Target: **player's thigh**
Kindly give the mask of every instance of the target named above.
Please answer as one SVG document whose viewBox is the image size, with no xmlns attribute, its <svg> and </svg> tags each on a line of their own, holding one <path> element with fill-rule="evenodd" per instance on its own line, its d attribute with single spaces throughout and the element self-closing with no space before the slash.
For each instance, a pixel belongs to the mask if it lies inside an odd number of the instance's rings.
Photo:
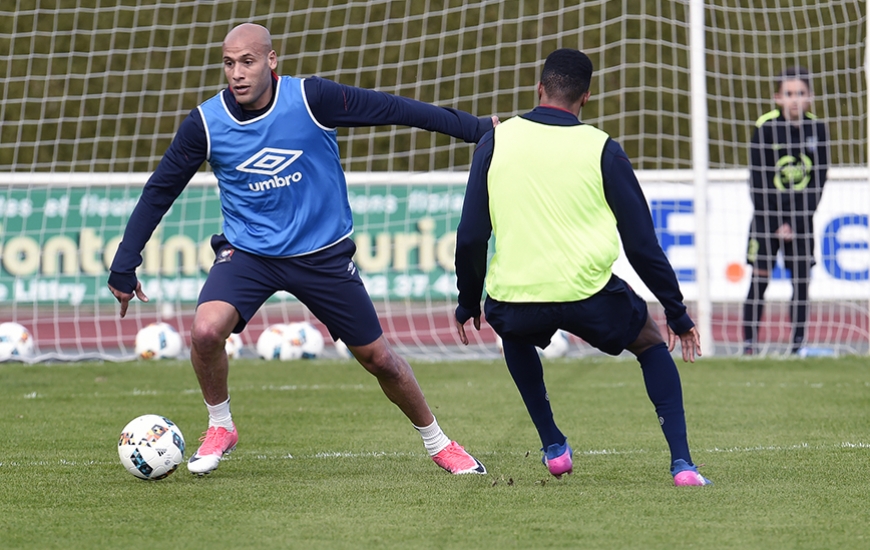
<svg viewBox="0 0 870 550">
<path fill-rule="evenodd" d="M 661 332 L 649 314 L 645 323 L 636 339 L 625 348 L 636 356 L 653 346 L 660 344 L 664 342 Z"/>
<path fill-rule="evenodd" d="M 564 319 L 560 327 L 579 337 L 596 348 L 610 355 L 618 355 L 637 340 L 649 317 L 646 302 L 622 280 L 614 275 L 603 289 L 585 300 L 565 305 Z"/>
<path fill-rule="evenodd" d="M 814 239 L 812 234 L 805 233 L 801 234 L 796 234 L 793 240 L 785 243 L 783 250 L 786 267 L 794 274 L 804 277 L 808 276 L 810 268 L 815 265 L 814 248 Z"/>
<path fill-rule="evenodd" d="M 543 348 L 547 346 L 555 332 L 559 327 L 562 303 L 519 303 L 503 302 L 487 297 L 484 306 L 484 313 L 487 322 L 504 341 L 511 341 L 520 344 L 530 344 Z"/>
<path fill-rule="evenodd" d="M 340 339 L 349 346 L 363 346 L 374 343 L 383 333 L 375 308 L 360 276 L 359 271 L 352 259 L 356 247 L 352 240 L 346 239 L 331 247 L 313 254 L 293 259 L 293 269 L 286 282 L 288 291 L 298 299 L 325 325 L 333 339 Z"/>
<path fill-rule="evenodd" d="M 775 265 L 777 255 L 780 245 L 780 239 L 768 233 L 754 233 L 750 235 L 747 253 L 747 263 L 752 265 L 755 274 L 769 274 Z"/>
<path fill-rule="evenodd" d="M 200 292 L 197 308 L 208 302 L 219 301 L 229 304 L 235 308 L 239 316 L 238 322 L 232 332 L 241 332 L 265 301 L 281 288 L 282 273 L 278 264 L 279 260 L 261 257 L 234 248 L 224 240 L 220 241 L 213 240 L 216 250 L 216 259 Z"/>
</svg>

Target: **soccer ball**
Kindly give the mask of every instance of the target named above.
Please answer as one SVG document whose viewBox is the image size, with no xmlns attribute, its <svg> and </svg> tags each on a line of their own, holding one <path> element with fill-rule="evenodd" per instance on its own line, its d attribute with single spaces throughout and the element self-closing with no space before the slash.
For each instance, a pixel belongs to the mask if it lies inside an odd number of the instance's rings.
<svg viewBox="0 0 870 550">
<path fill-rule="evenodd" d="M 156 322 L 148 325 L 140 330 L 137 334 L 135 344 L 135 352 L 140 358 L 145 359 L 177 358 L 182 353 L 182 340 L 181 336 L 174 327 L 164 322 Z"/>
<path fill-rule="evenodd" d="M 279 323 L 271 325 L 264 330 L 259 337 L 257 343 L 257 353 L 262 359 L 271 360 L 275 359 L 284 360 L 292 360 L 302 358 L 302 351 L 301 347 L 292 343 L 287 330 L 288 324 Z"/>
<path fill-rule="evenodd" d="M 339 339 L 334 340 L 334 347 L 339 357 L 343 359 L 351 359 L 354 357 L 345 343 Z"/>
<path fill-rule="evenodd" d="M 550 344 L 541 351 L 541 353 L 544 357 L 549 359 L 562 357 L 566 355 L 570 346 L 570 342 L 566 333 L 558 329 L 551 339 Z"/>
<path fill-rule="evenodd" d="M 32 336 L 24 326 L 14 322 L 5 322 L 0 324 L 0 361 L 6 361 L 12 359 L 26 358 L 33 355 L 34 348 L 34 344 Z"/>
<path fill-rule="evenodd" d="M 570 347 L 570 342 L 567 333 L 561 330 L 557 330 L 551 338 L 550 344 L 546 348 L 542 349 L 538 348 L 538 354 L 543 357 L 549 359 L 562 357 L 566 355 Z M 496 342 L 499 352 L 503 354 L 503 343 L 501 337 L 496 336 Z"/>
<path fill-rule="evenodd" d="M 185 443 L 180 429 L 169 419 L 159 415 L 147 414 L 130 421 L 123 429 L 118 440 L 118 450 L 121 463 L 132 475 L 145 480 L 160 480 L 172 474 L 184 459 Z"/>
<path fill-rule="evenodd" d="M 226 353 L 229 359 L 233 359 L 238 357 L 244 347 L 243 342 L 239 334 L 235 333 L 231 333 L 226 341 L 225 348 Z"/>
<path fill-rule="evenodd" d="M 312 359 L 321 355 L 324 349 L 324 338 L 317 328 L 307 322 L 290 323 L 284 331 L 292 344 L 301 348 L 301 357 L 304 359 Z"/>
</svg>

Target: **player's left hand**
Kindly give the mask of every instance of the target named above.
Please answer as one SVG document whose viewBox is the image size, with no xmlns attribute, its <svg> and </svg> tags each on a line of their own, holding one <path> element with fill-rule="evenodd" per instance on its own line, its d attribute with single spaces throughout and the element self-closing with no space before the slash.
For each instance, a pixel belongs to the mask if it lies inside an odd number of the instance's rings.
<svg viewBox="0 0 870 550">
<path fill-rule="evenodd" d="M 148 302 L 149 298 L 143 293 L 141 282 L 137 281 L 137 285 L 132 293 L 125 293 L 116 289 L 109 284 L 108 287 L 113 295 L 119 302 L 121 304 L 120 311 L 120 317 L 124 318 L 126 314 L 130 301 L 135 297 L 144 302 Z"/>
<path fill-rule="evenodd" d="M 668 328 L 668 348 L 669 352 L 674 350 L 677 338 L 680 340 L 681 346 L 682 357 L 684 361 L 694 363 L 696 357 L 702 356 L 700 344 L 700 337 L 695 327 L 684 333 L 677 336 L 669 326 Z"/>
<path fill-rule="evenodd" d="M 458 322 L 460 321 L 454 317 L 455 327 L 456 325 L 457 332 L 463 345 L 468 345 L 469 341 L 465 329 L 465 323 Z M 478 331 L 480 331 L 481 323 L 481 319 L 480 314 L 471 318 L 474 328 Z"/>
</svg>

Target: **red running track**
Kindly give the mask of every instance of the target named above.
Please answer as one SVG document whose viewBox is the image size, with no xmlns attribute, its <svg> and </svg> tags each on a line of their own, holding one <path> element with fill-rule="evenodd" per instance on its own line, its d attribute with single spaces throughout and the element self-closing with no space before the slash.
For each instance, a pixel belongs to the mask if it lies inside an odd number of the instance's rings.
<svg viewBox="0 0 870 550">
<path fill-rule="evenodd" d="M 15 321 L 27 327 L 33 336 L 39 353 L 70 353 L 99 351 L 109 353 L 131 353 L 138 330 L 150 323 L 161 320 L 156 314 L 136 317 L 120 318 L 72 311 L 55 313 L 36 309 L 29 315 L 20 311 L 13 317 L 8 311 L 0 315 L 0 321 Z M 446 346 L 459 346 L 452 318 L 452 307 L 438 305 L 434 311 L 397 312 L 398 308 L 393 305 L 390 310 L 380 307 L 381 324 L 390 343 L 411 347 Z M 867 346 L 870 323 L 866 309 L 853 304 L 824 304 L 813 304 L 807 341 L 813 343 Z M 259 312 L 241 335 L 246 346 L 254 346 L 260 333 L 271 323 L 310 320 L 324 335 L 326 342 L 330 341 L 324 326 L 299 306 L 285 313 L 273 307 Z M 786 304 L 772 304 L 766 309 L 758 341 L 788 343 L 790 336 L 790 326 Z M 715 307 L 712 322 L 715 341 L 737 343 L 743 341 L 739 306 Z M 189 331 L 193 317 L 192 307 L 190 311 L 162 318 L 180 330 L 189 346 Z M 497 337 L 485 322 L 480 333 L 466 326 L 473 344 L 492 345 Z M 652 310 L 655 319 L 664 331 L 664 319 L 656 305 Z M 710 341 L 709 337 L 702 335 L 702 343 Z"/>
</svg>

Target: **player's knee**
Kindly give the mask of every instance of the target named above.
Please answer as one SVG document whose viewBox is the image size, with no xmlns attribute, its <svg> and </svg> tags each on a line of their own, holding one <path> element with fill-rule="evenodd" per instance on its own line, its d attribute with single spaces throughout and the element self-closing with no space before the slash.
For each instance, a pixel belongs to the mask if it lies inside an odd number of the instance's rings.
<svg viewBox="0 0 870 550">
<path fill-rule="evenodd" d="M 405 366 L 403 360 L 389 348 L 384 346 L 369 350 L 371 352 L 357 359 L 368 372 L 380 379 L 401 377 Z"/>
<path fill-rule="evenodd" d="M 196 349 L 210 349 L 225 346 L 226 338 L 221 327 L 213 323 L 199 322 L 195 321 L 191 329 L 191 345 Z"/>
</svg>

